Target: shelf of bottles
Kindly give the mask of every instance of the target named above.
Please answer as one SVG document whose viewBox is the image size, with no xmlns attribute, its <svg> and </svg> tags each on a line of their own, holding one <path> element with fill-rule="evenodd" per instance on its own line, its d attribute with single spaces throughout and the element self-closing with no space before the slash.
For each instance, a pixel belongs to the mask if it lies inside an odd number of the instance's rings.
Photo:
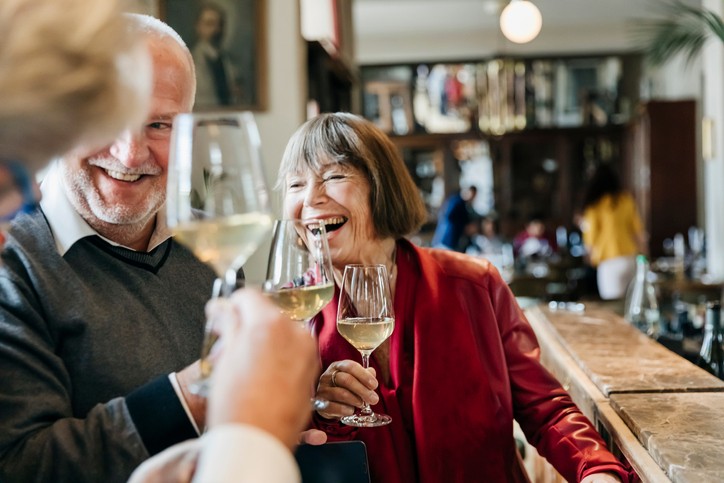
<svg viewBox="0 0 724 483">
<path fill-rule="evenodd" d="M 453 63 L 425 63 L 361 67 L 364 115 L 375 122 L 384 130 L 394 135 L 405 135 L 417 133 L 455 133 L 478 132 L 494 135 L 534 128 L 552 128 L 622 124 L 628 120 L 637 93 L 630 86 L 637 86 L 640 60 L 629 55 L 609 55 L 589 57 L 536 59 L 496 58 L 475 62 Z"/>
</svg>

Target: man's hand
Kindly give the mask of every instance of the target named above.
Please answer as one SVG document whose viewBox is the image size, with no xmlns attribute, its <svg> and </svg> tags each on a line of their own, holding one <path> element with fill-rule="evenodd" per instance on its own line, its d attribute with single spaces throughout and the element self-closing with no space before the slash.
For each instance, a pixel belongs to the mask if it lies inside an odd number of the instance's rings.
<svg viewBox="0 0 724 483">
<path fill-rule="evenodd" d="M 205 397 L 200 396 L 191 392 L 189 385 L 197 381 L 201 378 L 200 363 L 198 360 L 175 374 L 180 387 L 182 394 L 197 425 L 200 431 L 203 432 L 205 424 L 207 401 Z"/>
<path fill-rule="evenodd" d="M 270 433 L 291 449 L 297 444 L 300 432 L 306 427 L 311 415 L 310 399 L 311 390 L 318 364 L 315 342 L 308 332 L 281 314 L 277 307 L 259 293 L 251 290 L 238 290 L 228 299 L 217 306 L 209 306 L 209 312 L 225 311 L 224 321 L 219 327 L 221 346 L 215 357 L 207 418 L 209 428 L 226 423 L 241 423 L 255 426 Z"/>
<path fill-rule="evenodd" d="M 199 439 L 193 439 L 175 445 L 167 449 L 145 462 L 136 469 L 131 476 L 128 483 L 167 483 L 190 482 L 195 471 L 202 441 Z"/>
</svg>

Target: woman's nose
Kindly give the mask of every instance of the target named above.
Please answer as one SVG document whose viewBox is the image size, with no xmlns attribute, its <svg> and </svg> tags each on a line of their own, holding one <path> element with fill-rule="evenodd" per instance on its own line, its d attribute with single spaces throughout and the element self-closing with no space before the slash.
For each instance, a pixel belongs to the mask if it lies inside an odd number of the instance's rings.
<svg viewBox="0 0 724 483">
<path fill-rule="evenodd" d="M 313 206 L 323 202 L 326 198 L 326 192 L 324 189 L 323 183 L 317 182 L 309 182 L 305 191 L 304 202 L 305 206 Z"/>
<path fill-rule="evenodd" d="M 128 130 L 119 136 L 111 146 L 110 151 L 111 155 L 125 165 L 130 167 L 135 165 L 144 163 L 147 159 L 149 153 L 147 145 L 143 136 L 141 133 L 135 133 Z"/>
</svg>

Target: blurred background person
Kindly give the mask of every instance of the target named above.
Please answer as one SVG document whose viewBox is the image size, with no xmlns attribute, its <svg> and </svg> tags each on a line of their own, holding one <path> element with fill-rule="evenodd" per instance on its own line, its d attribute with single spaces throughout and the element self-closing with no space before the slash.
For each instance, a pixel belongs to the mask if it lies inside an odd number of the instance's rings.
<svg viewBox="0 0 724 483">
<path fill-rule="evenodd" d="M 227 23 L 227 14 L 221 5 L 208 0 L 201 5 L 195 24 L 196 41 L 191 50 L 195 65 L 197 80 L 196 100 L 195 105 L 199 107 L 218 106 L 228 106 L 237 103 L 238 97 L 238 86 L 236 68 L 227 49 L 223 45 L 226 37 Z"/>
<path fill-rule="evenodd" d="M 479 219 L 475 222 L 479 229 L 471 238 L 471 242 L 466 249 L 466 253 L 473 255 L 478 255 L 488 253 L 496 253 L 500 251 L 503 244 L 503 241 L 499 234 L 497 219 L 487 216 Z"/>
<path fill-rule="evenodd" d="M 522 258 L 541 257 L 547 257 L 553 254 L 557 249 L 557 245 L 554 236 L 547 230 L 543 214 L 537 213 L 531 216 L 525 226 L 525 228 L 516 235 L 513 241 L 513 246 L 515 255 Z"/>
<path fill-rule="evenodd" d="M 602 163 L 595 170 L 585 191 L 583 203 L 583 215 L 581 225 L 584 243 L 588 253 L 590 264 L 597 269 L 597 284 L 600 297 L 605 300 L 618 299 L 624 297 L 627 286 L 635 272 L 635 254 L 646 253 L 646 238 L 638 211 L 633 197 L 622 189 L 618 175 L 609 164 Z"/>
<path fill-rule="evenodd" d="M 465 248 L 464 238 L 465 230 L 471 220 L 474 213 L 472 209 L 472 203 L 477 193 L 477 186 L 471 186 L 448 197 L 440 208 L 437 224 L 432 240 L 432 246 L 436 248 L 441 248 L 463 252 Z"/>
<path fill-rule="evenodd" d="M 510 243 L 506 243 L 499 234 L 497 219 L 490 216 L 488 216 L 474 222 L 480 228 L 471 238 L 470 243 L 466 248 L 465 253 L 472 256 L 480 256 L 490 261 L 499 271 L 504 280 L 508 283 L 512 281 L 514 274 L 514 257 L 513 248 Z"/>
</svg>

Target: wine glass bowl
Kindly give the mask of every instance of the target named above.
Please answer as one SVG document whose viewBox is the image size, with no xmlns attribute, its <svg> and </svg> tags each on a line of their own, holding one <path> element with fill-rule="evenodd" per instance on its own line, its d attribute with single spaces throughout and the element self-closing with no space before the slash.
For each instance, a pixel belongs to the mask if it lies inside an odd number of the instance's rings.
<svg viewBox="0 0 724 483">
<path fill-rule="evenodd" d="M 268 192 L 263 174 L 260 138 L 252 114 L 247 112 L 235 113 L 182 113 L 175 118 L 170 151 L 167 202 L 167 222 L 179 242 L 191 248 L 199 259 L 211 265 L 219 276 L 225 276 L 226 270 L 240 268 L 261 243 L 271 227 L 271 219 Z"/>
<path fill-rule="evenodd" d="M 177 115 L 174 121 L 170 147 L 166 209 L 166 221 L 176 240 L 193 251 L 195 256 L 212 267 L 219 278 L 214 288 L 214 297 L 229 295 L 236 286 L 237 272 L 268 234 L 272 221 L 267 188 L 263 173 L 260 137 L 252 114 L 248 112 L 218 112 L 214 113 L 187 113 Z M 208 390 L 207 380 L 211 370 L 211 363 L 207 358 L 216 340 L 215 320 L 208 320 L 206 326 L 201 356 L 202 379 L 193 389 L 203 396 Z"/>
<path fill-rule="evenodd" d="M 309 220 L 292 219 L 275 221 L 266 279 L 263 286 L 263 291 L 279 308 L 285 315 L 301 324 L 305 324 L 332 300 L 334 289 L 332 268 L 324 223 L 318 220 Z"/>
<path fill-rule="evenodd" d="M 385 265 L 346 265 L 344 271 L 338 306 L 337 321 L 337 329 L 340 335 L 359 351 L 362 357 L 363 368 L 369 368 L 369 358 L 373 351 L 393 333 L 395 322 L 393 304 L 387 271 Z M 353 415 L 341 418 L 341 422 L 348 425 L 360 427 L 376 427 L 391 423 L 390 416 L 373 412 L 367 403 Z"/>
</svg>

